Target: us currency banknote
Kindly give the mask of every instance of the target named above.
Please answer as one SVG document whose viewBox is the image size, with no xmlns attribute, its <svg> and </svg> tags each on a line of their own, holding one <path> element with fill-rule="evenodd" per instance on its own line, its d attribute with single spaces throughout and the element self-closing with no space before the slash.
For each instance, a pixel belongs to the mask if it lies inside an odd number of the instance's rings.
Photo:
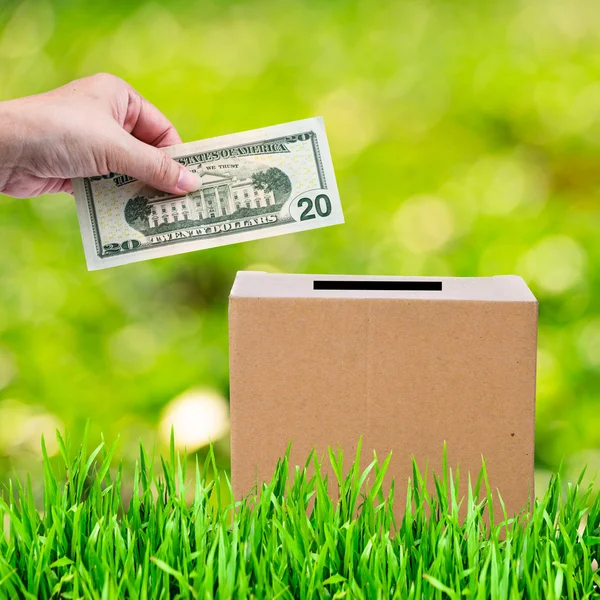
<svg viewBox="0 0 600 600">
<path fill-rule="evenodd" d="M 343 215 L 322 117 L 310 119 L 168 147 L 167 153 L 200 177 L 202 187 L 196 192 L 181 197 L 163 193 L 125 175 L 112 173 L 104 176 L 74 180 L 73 184 L 88 269 L 95 270 L 159 257 L 343 223 Z"/>
</svg>

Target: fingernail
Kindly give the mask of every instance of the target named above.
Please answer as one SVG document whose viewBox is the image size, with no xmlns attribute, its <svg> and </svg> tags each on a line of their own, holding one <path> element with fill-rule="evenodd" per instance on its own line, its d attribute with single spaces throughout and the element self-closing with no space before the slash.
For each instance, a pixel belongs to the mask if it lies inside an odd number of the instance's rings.
<svg viewBox="0 0 600 600">
<path fill-rule="evenodd" d="M 201 187 L 201 182 L 200 177 L 196 174 L 191 172 L 183 166 L 180 166 L 180 175 L 177 183 L 177 187 L 181 190 L 188 193 L 196 191 Z"/>
</svg>

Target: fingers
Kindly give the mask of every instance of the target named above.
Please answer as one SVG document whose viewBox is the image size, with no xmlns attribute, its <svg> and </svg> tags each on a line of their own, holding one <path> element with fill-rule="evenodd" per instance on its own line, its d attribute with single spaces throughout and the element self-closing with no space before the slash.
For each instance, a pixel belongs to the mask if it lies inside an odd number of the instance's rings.
<svg viewBox="0 0 600 600">
<path fill-rule="evenodd" d="M 107 159 L 110 171 L 129 175 L 144 182 L 157 189 L 171 193 L 181 195 L 198 190 L 200 186 L 200 181 L 197 175 L 193 174 L 177 162 L 171 159 L 164 151 L 143 142 L 128 134 L 123 132 L 118 144 L 110 150 Z"/>
<path fill-rule="evenodd" d="M 62 181 L 59 191 L 59 192 L 63 192 L 68 194 L 73 195 L 73 190 L 72 181 L 69 179 L 65 179 L 67 180 Z"/>
<path fill-rule="evenodd" d="M 182 143 L 181 139 L 175 128 L 170 122 L 165 115 L 133 89 L 130 89 L 130 98 L 125 119 L 124 128 L 128 131 L 135 137 L 145 143 L 159 148 Z"/>
</svg>

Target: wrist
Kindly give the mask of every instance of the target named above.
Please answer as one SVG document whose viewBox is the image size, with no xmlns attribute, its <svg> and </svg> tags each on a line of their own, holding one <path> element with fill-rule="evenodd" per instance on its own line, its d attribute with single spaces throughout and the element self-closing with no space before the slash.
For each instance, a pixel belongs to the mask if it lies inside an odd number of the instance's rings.
<svg viewBox="0 0 600 600">
<path fill-rule="evenodd" d="M 19 120 L 17 113 L 17 101 L 0 102 L 0 193 L 4 189 L 14 173 L 18 165 L 23 152 L 23 136 L 19 131 L 20 127 Z"/>
</svg>

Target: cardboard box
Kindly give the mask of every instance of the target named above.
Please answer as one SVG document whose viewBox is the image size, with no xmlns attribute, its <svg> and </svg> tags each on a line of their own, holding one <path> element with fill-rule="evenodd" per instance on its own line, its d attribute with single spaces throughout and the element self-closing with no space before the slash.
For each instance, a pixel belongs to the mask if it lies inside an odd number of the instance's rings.
<svg viewBox="0 0 600 600">
<path fill-rule="evenodd" d="M 339 444 L 349 460 L 353 457 L 359 437 L 363 435 L 363 456 L 370 461 L 374 448 L 381 460 L 392 450 L 389 473 L 396 478 L 396 503 L 399 514 L 403 513 L 412 454 L 423 471 L 427 460 L 430 468 L 440 475 L 443 444 L 446 440 L 449 467 L 460 466 L 461 493 L 466 495 L 468 470 L 474 485 L 480 470 L 482 454 L 487 463 L 490 486 L 500 490 L 509 515 L 519 512 L 533 495 L 535 390 L 538 303 L 521 277 L 459 278 L 371 277 L 296 275 L 239 272 L 230 295 L 229 317 L 230 335 L 232 483 L 237 499 L 248 493 L 256 482 L 271 479 L 276 463 L 292 440 L 291 463 L 302 465 L 314 446 L 320 455 Z M 495 515 L 501 515 L 501 506 L 495 499 Z"/>
</svg>

